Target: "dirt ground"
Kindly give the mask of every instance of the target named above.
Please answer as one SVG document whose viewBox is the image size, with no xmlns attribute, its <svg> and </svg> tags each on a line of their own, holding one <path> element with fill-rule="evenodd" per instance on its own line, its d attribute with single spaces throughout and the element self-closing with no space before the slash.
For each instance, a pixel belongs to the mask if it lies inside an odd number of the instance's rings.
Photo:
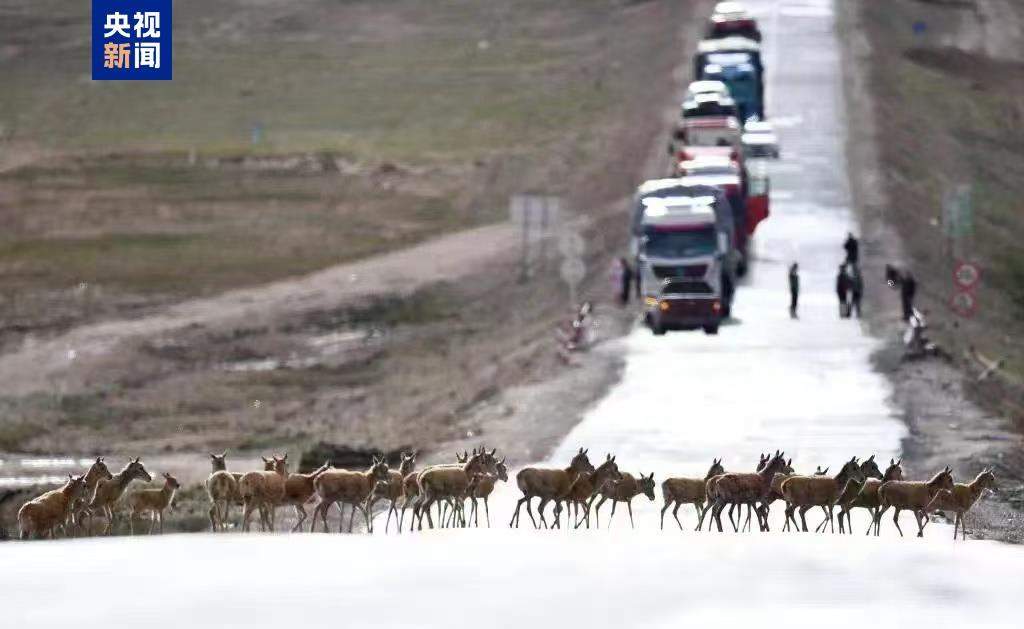
<svg viewBox="0 0 1024 629">
<path fill-rule="evenodd" d="M 617 19 L 631 25 L 633 37 L 617 43 L 605 62 L 643 82 L 642 95 L 617 104 L 614 119 L 590 139 L 601 150 L 553 155 L 571 175 L 560 182 L 567 221 L 585 237 L 587 274 L 578 296 L 595 300 L 600 344 L 574 366 L 563 365 L 554 352 L 554 329 L 571 315 L 567 290 L 558 276 L 557 229 L 542 256 L 534 257 L 530 281 L 520 283 L 517 232 L 503 223 L 446 237 L 460 242 L 430 241 L 416 247 L 330 268 L 304 277 L 143 310 L 142 316 L 70 327 L 60 333 L 0 356 L 0 367 L 7 375 L 4 430 L 0 451 L 146 453 L 193 484 L 207 474 L 206 451 L 228 448 L 244 463 L 265 449 L 299 451 L 316 440 L 389 448 L 410 444 L 425 451 L 422 462 L 450 459 L 454 451 L 483 442 L 498 445 L 515 463 L 542 458 L 614 380 L 621 364 L 607 345 L 632 325 L 632 314 L 611 304 L 610 262 L 623 248 L 622 211 L 637 180 L 664 172 L 663 140 L 687 75 L 685 51 L 696 43 L 697 19 L 712 3 L 645 2 L 616 4 Z M 197 485 L 191 484 L 176 516 L 178 529 L 197 530 L 205 525 L 205 499 Z M 12 515 L 18 498 L 0 503 L 0 515 Z"/>
<path fill-rule="evenodd" d="M 954 78 L 908 76 L 907 64 L 929 59 L 929 72 L 935 71 L 934 60 L 940 59 L 945 72 L 963 72 L 999 101 L 1022 83 L 1005 80 L 1005 55 L 1024 58 L 1019 29 L 1024 7 L 982 1 L 963 3 L 891 2 L 883 6 L 866 2 L 841 3 L 846 62 L 849 127 L 848 156 L 862 230 L 862 250 L 867 281 L 867 324 L 887 344 L 875 357 L 877 368 L 893 380 L 895 405 L 902 410 L 911 433 L 904 443 L 905 465 L 912 476 L 923 476 L 950 464 L 958 481 L 965 483 L 985 467 L 993 467 L 999 484 L 993 496 L 982 499 L 967 517 L 971 533 L 977 537 L 1024 542 L 1024 445 L 1013 370 L 1020 348 L 1020 320 L 1013 296 L 1021 284 L 991 257 L 999 248 L 998 241 L 973 250 L 977 256 L 993 265 L 991 282 L 983 289 L 983 313 L 973 321 L 958 320 L 944 305 L 945 285 L 951 276 L 949 259 L 928 220 L 938 206 L 935 179 L 947 178 L 973 156 L 979 127 L 992 134 L 991 120 L 951 115 L 940 110 L 957 97 L 956 86 L 941 83 Z M 898 295 L 883 284 L 883 267 L 886 262 L 909 263 L 925 289 L 917 304 L 926 311 L 934 336 L 951 355 L 949 360 L 936 359 L 908 362 L 903 359 Z M 1008 356 L 1009 377 L 978 383 L 978 365 L 963 357 L 963 350 L 973 343 L 991 355 Z M 995 203 L 978 209 L 979 239 L 1005 211 L 1003 239 L 1024 228 L 1018 210 Z M 928 23 L 927 45 L 907 43 L 914 19 Z M 942 99 L 931 99 L 922 92 L 905 88 L 909 80 L 943 92 Z M 1018 152 L 1023 144 L 1007 137 L 1001 149 Z M 998 40 L 1001 59 L 989 58 L 989 48 Z M 963 46 L 971 52 L 952 52 L 950 46 Z M 995 11 L 1004 16 L 998 20 L 984 18 Z M 1018 246 L 1003 253 L 1021 253 Z"/>
</svg>

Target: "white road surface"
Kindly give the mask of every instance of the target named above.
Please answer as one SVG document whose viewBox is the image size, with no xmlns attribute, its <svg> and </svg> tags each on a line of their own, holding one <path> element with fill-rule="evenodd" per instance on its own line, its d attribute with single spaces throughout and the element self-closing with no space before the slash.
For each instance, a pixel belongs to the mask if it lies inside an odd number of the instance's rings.
<svg viewBox="0 0 1024 629">
<path fill-rule="evenodd" d="M 611 529 L 572 532 L 506 528 L 517 491 L 504 485 L 492 500 L 493 529 L 441 531 L 412 535 L 169 536 L 155 539 L 92 540 L 0 545 L 0 618 L 10 627 L 348 627 L 736 627 L 767 623 L 791 627 L 946 627 L 1019 627 L 1024 557 L 1019 547 L 976 541 L 953 543 L 949 526 L 931 524 L 924 539 L 898 537 L 887 518 L 881 538 L 865 537 L 866 518 L 858 513 L 853 536 L 781 533 L 777 505 L 773 533 L 695 533 L 693 509 L 684 507 L 686 530 L 658 530 L 658 505 L 640 496 L 636 501 L 637 530 L 630 530 L 625 511 L 620 509 Z M 854 320 L 839 320 L 832 288 L 844 236 L 853 223 L 842 150 L 844 133 L 839 58 L 830 0 L 758 0 L 747 3 L 758 12 L 766 37 L 771 116 L 779 118 L 784 159 L 775 170 L 772 218 L 759 229 L 755 266 L 734 307 L 738 320 L 715 337 L 680 332 L 656 339 L 642 328 L 607 350 L 626 353 L 625 377 L 567 438 L 552 460 L 562 466 L 579 446 L 588 446 L 594 460 L 615 451 L 624 471 L 702 476 L 713 457 L 723 457 L 728 470 L 750 470 L 760 452 L 784 448 L 800 471 L 874 453 L 883 463 L 897 454 L 905 428 L 888 405 L 889 385 L 870 368 L 869 357 L 876 344 Z M 798 322 L 787 317 L 786 269 L 793 259 L 801 264 L 803 288 Z M 913 532 L 913 518 L 904 516 L 905 531 Z"/>
</svg>

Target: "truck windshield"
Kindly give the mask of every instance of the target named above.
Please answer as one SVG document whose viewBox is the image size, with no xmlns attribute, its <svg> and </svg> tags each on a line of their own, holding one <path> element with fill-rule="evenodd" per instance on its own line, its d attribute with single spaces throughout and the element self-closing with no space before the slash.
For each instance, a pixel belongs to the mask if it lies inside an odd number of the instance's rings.
<svg viewBox="0 0 1024 629">
<path fill-rule="evenodd" d="M 715 253 L 717 245 L 714 226 L 709 226 L 686 230 L 669 230 L 650 227 L 645 228 L 645 251 L 648 256 L 663 258 L 680 258 L 711 255 Z"/>
</svg>

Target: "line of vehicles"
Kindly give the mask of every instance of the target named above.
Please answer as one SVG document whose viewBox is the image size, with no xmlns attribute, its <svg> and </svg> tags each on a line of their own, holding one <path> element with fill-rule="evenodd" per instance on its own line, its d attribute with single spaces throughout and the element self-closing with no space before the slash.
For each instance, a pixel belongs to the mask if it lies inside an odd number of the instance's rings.
<svg viewBox="0 0 1024 629">
<path fill-rule="evenodd" d="M 717 334 L 720 324 L 730 317 L 738 278 L 745 274 L 749 265 L 749 243 L 759 224 L 769 216 L 770 183 L 764 160 L 780 157 L 778 141 L 765 115 L 764 101 L 765 85 L 758 22 L 737 2 L 719 2 L 709 20 L 706 39 L 699 44 L 694 59 L 694 80 L 688 87 L 667 149 L 672 159 L 671 177 L 643 182 L 634 193 L 630 215 L 630 241 L 637 271 L 637 293 L 643 302 L 645 322 L 656 336 L 674 329 L 703 329 L 706 334 Z"/>
</svg>

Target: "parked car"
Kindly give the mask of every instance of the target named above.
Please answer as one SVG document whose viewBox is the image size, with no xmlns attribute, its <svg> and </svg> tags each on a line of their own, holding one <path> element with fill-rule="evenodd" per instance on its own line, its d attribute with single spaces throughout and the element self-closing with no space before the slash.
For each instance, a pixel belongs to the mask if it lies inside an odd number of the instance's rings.
<svg viewBox="0 0 1024 629">
<path fill-rule="evenodd" d="M 778 139 L 770 122 L 764 121 L 751 121 L 745 125 L 741 139 L 745 156 L 749 158 L 763 157 L 776 159 L 780 157 L 780 151 Z"/>
</svg>

